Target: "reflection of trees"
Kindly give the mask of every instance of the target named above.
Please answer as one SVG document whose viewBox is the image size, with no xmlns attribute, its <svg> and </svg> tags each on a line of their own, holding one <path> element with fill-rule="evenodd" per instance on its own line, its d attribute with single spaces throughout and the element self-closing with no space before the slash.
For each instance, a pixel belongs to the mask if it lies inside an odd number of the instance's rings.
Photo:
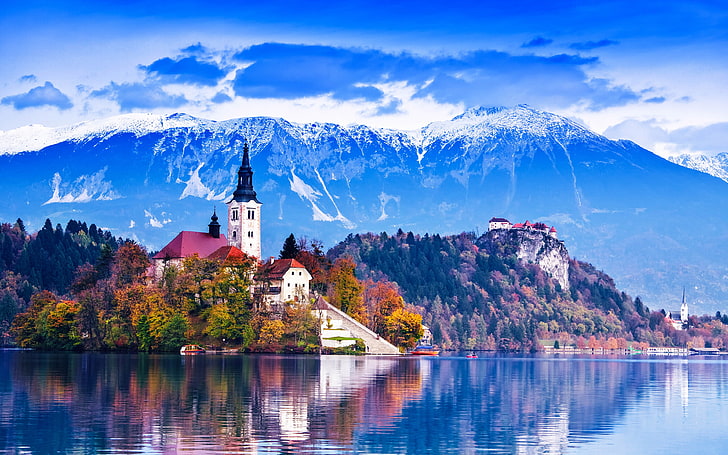
<svg viewBox="0 0 728 455">
<path fill-rule="evenodd" d="M 547 452 L 562 453 L 568 444 L 588 441 L 599 435 L 608 434 L 626 410 L 645 395 L 651 383 L 664 381 L 667 367 L 661 363 L 586 360 L 518 359 L 505 357 L 494 359 L 435 361 L 427 362 L 430 370 L 419 400 L 410 402 L 403 409 L 397 431 L 368 433 L 360 437 L 358 442 L 363 451 L 390 451 L 416 453 L 452 449 L 455 440 L 458 447 L 478 447 L 511 453 L 520 452 L 527 446 L 538 446 Z"/>
<path fill-rule="evenodd" d="M 687 387 L 687 368 L 711 378 L 712 367 L 704 364 L 682 365 L 678 384 L 674 364 L 659 362 L 632 362 L 584 359 L 518 359 L 506 357 L 469 361 L 459 359 L 376 358 L 340 356 L 212 356 L 192 357 L 141 355 L 22 353 L 0 353 L 0 450 L 23 446 L 36 453 L 111 451 L 157 453 L 196 449 L 208 452 L 254 452 L 261 447 L 284 453 L 307 453 L 314 447 L 368 452 L 417 453 L 454 448 L 489 448 L 511 453 L 530 453 L 523 448 L 539 447 L 547 451 L 560 452 L 570 445 L 610 432 L 621 416 L 647 393 L 662 393 L 654 384 L 676 384 Z"/>
<path fill-rule="evenodd" d="M 203 441 L 211 451 L 240 450 L 262 443 L 280 447 L 282 451 L 298 452 L 315 440 L 327 440 L 351 446 L 355 429 L 363 423 L 373 425 L 397 417 L 407 397 L 418 395 L 420 379 L 416 365 L 399 363 L 397 359 L 383 360 L 346 357 L 208 356 L 192 357 L 141 355 L 14 353 L 4 371 L 13 373 L 4 383 L 12 384 L 12 390 L 3 392 L 4 413 L 10 416 L 3 423 L 13 420 L 18 431 L 7 437 L 6 447 L 37 444 L 37 452 L 76 451 L 80 443 L 88 452 L 104 450 L 162 452 L 174 448 L 192 448 Z M 378 415 L 377 419 L 362 423 L 363 414 Z"/>
</svg>

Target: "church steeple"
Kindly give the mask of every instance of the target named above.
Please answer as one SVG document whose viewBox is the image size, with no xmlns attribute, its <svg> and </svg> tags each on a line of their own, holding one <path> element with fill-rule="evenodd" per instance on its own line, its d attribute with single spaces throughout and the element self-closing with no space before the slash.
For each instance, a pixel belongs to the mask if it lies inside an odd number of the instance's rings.
<svg viewBox="0 0 728 455">
<path fill-rule="evenodd" d="M 248 144 L 246 140 L 244 144 L 242 163 L 238 171 L 238 178 L 237 187 L 233 195 L 233 200 L 240 202 L 246 202 L 251 201 L 259 202 L 257 199 L 257 195 L 254 189 L 252 180 L 253 172 L 250 163 Z"/>
<path fill-rule="evenodd" d="M 211 218 L 211 221 L 208 226 L 209 228 L 209 232 L 208 230 L 209 235 L 213 237 L 214 238 L 219 238 L 220 236 L 220 223 L 218 222 L 218 218 L 216 214 L 216 208 L 214 208 L 214 210 L 213 214 Z"/>
<path fill-rule="evenodd" d="M 257 195 L 253 187 L 252 179 L 253 173 L 250 162 L 248 143 L 244 142 L 242 163 L 238 171 L 237 187 L 231 199 L 227 202 L 228 212 L 228 244 L 237 247 L 250 256 L 261 258 L 261 210 L 262 203 L 257 199 Z"/>
</svg>

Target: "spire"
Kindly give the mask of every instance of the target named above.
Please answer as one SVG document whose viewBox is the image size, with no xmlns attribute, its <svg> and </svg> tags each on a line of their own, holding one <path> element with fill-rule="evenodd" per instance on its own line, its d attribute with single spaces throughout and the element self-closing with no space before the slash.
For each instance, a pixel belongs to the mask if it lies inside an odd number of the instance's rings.
<svg viewBox="0 0 728 455">
<path fill-rule="evenodd" d="M 253 172 L 250 164 L 249 151 L 247 139 L 244 144 L 242 163 L 238 171 L 238 180 L 237 187 L 233 195 L 233 200 L 240 202 L 247 202 L 251 200 L 258 202 L 256 193 L 253 188 L 252 178 Z"/>
<path fill-rule="evenodd" d="M 211 218 L 211 221 L 208 226 L 209 228 L 209 232 L 208 230 L 209 235 L 213 237 L 214 238 L 219 238 L 220 236 L 220 225 L 218 221 L 218 218 L 216 214 L 216 208 L 214 208 L 214 210 L 213 214 Z"/>
<path fill-rule="evenodd" d="M 688 324 L 689 320 L 688 307 L 688 305 L 685 300 L 685 287 L 683 287 L 683 293 L 682 302 L 680 310 L 680 316 L 681 320 L 684 324 Z"/>
</svg>

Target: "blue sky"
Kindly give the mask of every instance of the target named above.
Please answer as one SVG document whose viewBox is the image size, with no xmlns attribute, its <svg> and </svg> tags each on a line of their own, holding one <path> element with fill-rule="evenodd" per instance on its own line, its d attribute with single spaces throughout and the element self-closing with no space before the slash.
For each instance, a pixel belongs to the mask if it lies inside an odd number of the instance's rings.
<svg viewBox="0 0 728 455">
<path fill-rule="evenodd" d="M 0 131 L 31 124 L 58 126 L 131 112 L 184 113 L 216 120 L 255 115 L 277 116 L 300 122 L 326 121 L 408 129 L 453 117 L 469 107 L 525 104 L 571 117 L 612 138 L 629 138 L 661 154 L 728 151 L 728 15 L 728 6 L 718 1 L 605 2 L 485 1 L 411 2 L 233 1 L 29 1 L 4 0 L 0 16 Z"/>
</svg>

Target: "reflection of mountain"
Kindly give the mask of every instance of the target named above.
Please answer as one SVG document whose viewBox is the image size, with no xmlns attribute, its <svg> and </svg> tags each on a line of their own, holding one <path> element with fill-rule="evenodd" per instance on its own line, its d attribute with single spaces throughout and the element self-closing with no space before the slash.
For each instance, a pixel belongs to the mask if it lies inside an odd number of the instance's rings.
<svg viewBox="0 0 728 455">
<path fill-rule="evenodd" d="M 230 356 L 191 357 L 127 355 L 14 353 L 0 352 L 0 451 L 11 453 L 20 446 L 34 453 L 124 452 L 165 453 L 188 451 L 211 453 L 372 453 L 479 452 L 487 449 L 499 453 L 555 453 L 613 435 L 629 411 L 639 408 L 639 415 L 648 418 L 655 402 L 667 403 L 656 412 L 687 408 L 688 371 L 699 379 L 701 397 L 721 395 L 723 367 L 703 364 L 582 359 L 551 359 L 502 357 L 471 360 L 452 358 L 427 359 L 405 358 Z M 669 406 L 670 399 L 682 397 L 682 406 Z"/>
</svg>

